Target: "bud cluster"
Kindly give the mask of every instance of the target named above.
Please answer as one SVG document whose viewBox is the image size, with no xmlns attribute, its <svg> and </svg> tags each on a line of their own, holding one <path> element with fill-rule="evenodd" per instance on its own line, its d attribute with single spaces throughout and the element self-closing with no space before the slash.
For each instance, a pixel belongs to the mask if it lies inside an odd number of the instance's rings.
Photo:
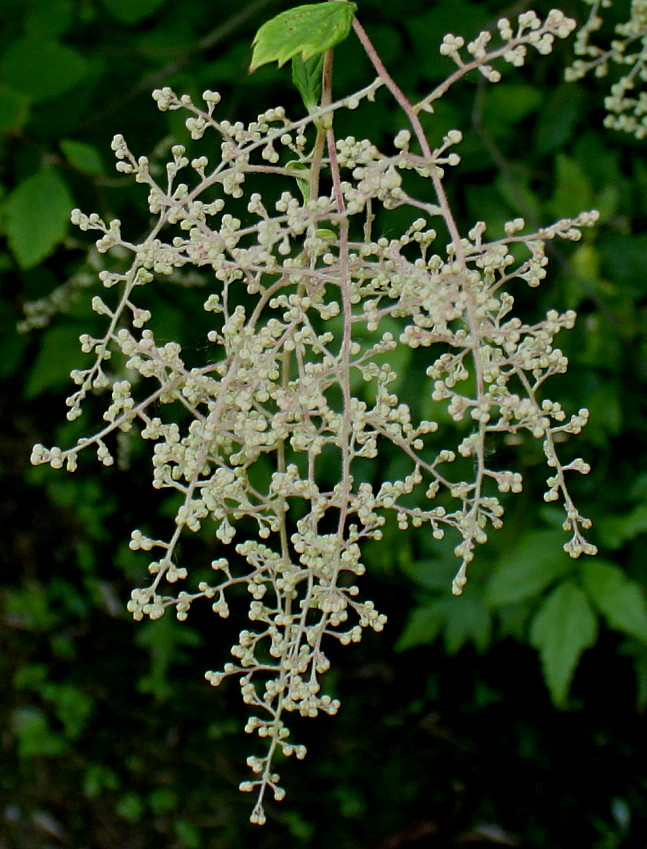
<svg viewBox="0 0 647 849">
<path fill-rule="evenodd" d="M 576 81 L 591 73 L 598 77 L 606 77 L 614 67 L 621 68 L 621 73 L 610 86 L 610 93 L 605 99 L 605 106 L 608 113 L 603 123 L 606 127 L 628 133 L 641 140 L 647 137 L 647 93 L 641 89 L 647 76 L 647 0 L 632 0 L 629 20 L 615 26 L 615 37 L 605 50 L 592 41 L 604 24 L 603 10 L 611 6 L 611 0 L 584 0 L 591 8 L 587 20 L 577 32 L 575 44 L 575 54 L 579 57 L 566 69 L 565 77 L 567 81 Z"/>
<path fill-rule="evenodd" d="M 174 144 L 161 180 L 146 157 L 136 157 L 120 134 L 112 142 L 118 169 L 147 187 L 154 228 L 139 245 L 123 239 L 121 223 L 74 211 L 73 220 L 82 229 L 100 232 L 97 252 L 116 250 L 131 256 L 128 270 L 100 273 L 107 301 L 96 295 L 92 306 L 108 325 L 101 339 L 83 334 L 80 347 L 93 361 L 72 375 L 77 388 L 68 400 L 68 419 L 79 417 L 89 392 L 107 393 L 103 426 L 68 449 L 35 446 L 31 461 L 74 470 L 80 450 L 92 447 L 103 464 L 113 463 L 113 436 L 137 430 L 152 446 L 152 487 L 175 492 L 181 499 L 168 540 L 154 539 L 135 529 L 129 547 L 151 553 L 149 586 L 133 590 L 128 609 L 136 619 L 161 617 L 170 607 L 182 621 L 194 603 L 207 601 L 224 618 L 241 598 L 230 590 L 244 585 L 248 596 L 247 619 L 223 669 L 205 674 L 212 686 L 235 676 L 252 714 L 245 730 L 265 741 L 265 755 L 247 759 L 254 776 L 240 788 L 258 793 L 252 821 L 264 822 L 263 795 L 284 796 L 274 764 L 277 755 L 304 757 L 306 748 L 291 741 L 286 717 L 337 713 L 339 702 L 322 689 L 330 642 L 358 643 L 365 628 L 381 632 L 387 619 L 360 592 L 363 541 L 381 539 L 389 513 L 401 529 L 425 526 L 436 540 L 452 534 L 458 565 L 453 592 L 461 593 L 477 546 L 503 523 L 503 496 L 522 491 L 521 472 L 488 468 L 486 448 L 493 439 L 516 441 L 522 433 L 541 441 L 550 470 L 546 499 L 565 502 L 566 549 L 573 557 L 594 552 L 580 532 L 591 524 L 574 507 L 565 478 L 566 471 L 589 471 L 583 460 L 561 465 L 554 442 L 582 428 L 588 412 L 570 416 L 544 393 L 546 380 L 565 371 L 569 362 L 554 338 L 574 324 L 575 313 L 551 311 L 532 323 L 515 316 L 512 288 L 539 285 L 546 275 L 546 242 L 555 238 L 575 240 L 598 219 L 592 211 L 532 232 L 521 218 L 507 222 L 502 236 L 488 237 L 485 221 L 443 244 L 438 232 L 458 233 L 441 182 L 459 163 L 460 130 L 450 130 L 435 150 L 425 149 L 408 129 L 399 130 L 388 152 L 361 138 L 328 136 L 328 154 L 315 164 L 312 139 L 322 115 L 355 106 L 389 81 L 381 79 L 359 92 L 295 122 L 278 106 L 247 125 L 217 119 L 218 93 L 205 92 L 203 107 L 165 87 L 153 94 L 161 110 L 185 110 L 188 131 L 205 149 L 199 157 Z M 140 292 L 161 280 L 180 281 L 187 269 L 199 272 L 208 291 L 201 304 L 209 320 L 203 364 L 188 365 L 180 344 L 157 336 L 154 309 L 138 304 Z M 524 12 L 514 33 L 508 21 L 498 22 L 505 45 L 496 55 L 520 65 L 526 43 L 544 54 L 573 24 L 556 11 L 543 23 L 532 13 Z M 177 562 L 181 535 L 202 530 L 216 536 L 222 551 L 205 581 Z M 400 398 L 395 386 L 403 381 L 390 355 L 403 346 L 422 362 L 430 383 L 417 393 L 434 415 L 427 418 Z M 456 60 L 461 75 L 476 67 L 493 79 L 484 33 L 467 47 L 473 62 L 459 60 L 462 39 L 448 35 L 440 51 Z M 317 163 L 333 184 L 328 194 L 303 194 L 300 185 Z M 387 223 L 390 210 L 407 209 L 410 223 L 397 236 Z M 400 453 L 402 475 L 386 481 L 381 458 Z M 389 237 L 372 233 L 377 215 L 384 228 Z M 126 368 L 109 372 L 113 352 Z"/>
</svg>

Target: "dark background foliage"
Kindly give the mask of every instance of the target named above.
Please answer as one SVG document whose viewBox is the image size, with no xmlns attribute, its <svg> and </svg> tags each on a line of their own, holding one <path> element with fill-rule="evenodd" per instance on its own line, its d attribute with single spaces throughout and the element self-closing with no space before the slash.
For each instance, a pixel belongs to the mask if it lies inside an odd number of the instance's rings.
<svg viewBox="0 0 647 849">
<path fill-rule="evenodd" d="M 272 809 L 265 830 L 247 825 L 249 798 L 237 792 L 249 746 L 235 685 L 213 691 L 201 676 L 225 657 L 232 628 L 199 608 L 183 625 L 170 617 L 141 624 L 131 623 L 123 605 L 146 565 L 123 542 L 143 520 L 162 527 L 166 509 L 149 488 L 146 458 L 135 449 L 129 473 L 84 462 L 74 476 L 29 467 L 31 444 L 69 441 L 77 432 L 63 421 L 68 368 L 79 365 L 78 334 L 92 330 L 86 239 L 67 225 L 71 206 L 124 220 L 135 239 L 148 225 L 144 193 L 112 170 L 109 140 L 121 131 L 136 154 L 150 153 L 160 139 L 187 135 L 176 113 L 159 114 L 149 95 L 162 84 L 198 96 L 205 87 L 222 91 L 221 115 L 247 121 L 273 103 L 300 110 L 287 70 L 268 66 L 248 77 L 251 38 L 261 22 L 292 5 L 284 0 L 5 0 L 0 5 L 0 232 L 1 285 L 0 510 L 0 849 L 222 849 L 295 845 L 365 849 L 510 845 L 548 849 L 639 847 L 646 845 L 647 576 L 642 545 L 647 524 L 647 471 L 644 452 L 647 311 L 644 144 L 602 128 L 605 81 L 561 82 L 569 45 L 490 86 L 475 78 L 460 85 L 427 121 L 432 138 L 455 126 L 467 136 L 449 193 L 465 224 L 484 218 L 495 228 L 516 215 L 541 224 L 595 206 L 603 212 L 600 226 L 577 246 L 554 246 L 551 276 L 541 290 L 518 294 L 524 309 L 576 308 L 581 322 L 563 343 L 573 366 L 552 388 L 570 412 L 589 406 L 592 424 L 571 450 L 591 462 L 593 473 L 577 483 L 578 504 L 594 520 L 602 567 L 561 558 L 559 516 L 541 502 L 543 473 L 536 447 L 521 445 L 515 459 L 503 447 L 497 462 L 521 467 L 528 482 L 524 494 L 511 503 L 505 529 L 481 553 L 463 598 L 450 597 L 452 557 L 421 535 L 390 535 L 367 551 L 366 593 L 389 617 L 388 630 L 338 654 L 330 682 L 344 704 L 338 718 L 305 722 L 296 731 L 310 748 L 306 763 L 284 765 L 288 799 Z M 422 95 L 450 69 L 435 49 L 447 30 L 471 36 L 502 14 L 511 17 L 531 4 L 473 0 L 360 0 L 358 14 L 404 91 Z M 156 309 L 172 338 L 196 347 L 193 291 L 160 287 Z M 18 334 L 24 303 L 45 297 L 69 280 L 63 311 L 42 329 Z M 337 50 L 335 88 L 341 94 L 371 78 L 353 37 Z M 401 117 L 383 102 L 364 116 L 362 131 L 384 141 L 401 127 Z M 554 602 L 563 586 L 576 587 L 585 608 L 561 608 Z M 215 544 L 186 542 L 183 556 L 197 563 Z M 412 363 L 401 363 L 410 376 L 402 391 L 413 402 L 419 383 Z M 578 625 L 586 615 L 598 622 L 595 641 L 582 640 Z M 572 0 L 561 7 L 582 21 L 588 7 Z M 615 1 L 611 16 L 622 20 L 630 3 Z M 354 131 L 351 114 L 339 121 L 339 134 Z"/>
</svg>

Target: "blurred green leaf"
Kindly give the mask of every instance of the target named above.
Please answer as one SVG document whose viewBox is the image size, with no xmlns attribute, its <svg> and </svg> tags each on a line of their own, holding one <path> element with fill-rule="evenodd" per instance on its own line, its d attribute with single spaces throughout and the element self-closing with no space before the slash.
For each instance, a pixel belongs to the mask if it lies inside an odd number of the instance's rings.
<svg viewBox="0 0 647 849">
<path fill-rule="evenodd" d="M 601 386 L 586 394 L 586 405 L 591 415 L 590 424 L 587 428 L 588 441 L 596 445 L 606 446 L 610 435 L 616 435 L 620 433 L 622 428 L 622 401 L 620 394 L 622 390 L 620 385 L 605 381 Z M 613 347 L 618 345 L 619 341 L 612 336 L 608 337 L 602 335 L 589 335 L 586 348 L 582 350 L 583 362 L 594 360 L 594 366 L 599 367 L 608 361 L 613 352 Z"/>
<path fill-rule="evenodd" d="M 141 678 L 137 685 L 140 692 L 152 694 L 162 701 L 171 695 L 173 689 L 169 676 L 170 667 L 184 657 L 183 646 L 195 647 L 203 642 L 199 634 L 184 623 L 179 623 L 170 610 L 162 618 L 146 622 L 138 629 L 136 639 L 137 645 L 147 648 L 151 658 L 150 672 Z"/>
<path fill-rule="evenodd" d="M 500 174 L 495 181 L 495 185 L 499 194 L 516 214 L 520 215 L 529 222 L 541 221 L 541 204 L 536 194 L 528 185 L 528 178 L 523 174 L 519 173 L 514 175 L 514 180 L 508 175 Z"/>
<path fill-rule="evenodd" d="M 605 239 L 600 248 L 605 264 L 605 272 L 614 279 L 617 284 L 641 288 L 634 289 L 636 294 L 645 292 L 645 279 L 644 270 L 647 253 L 647 234 L 643 232 L 632 235 L 613 233 Z"/>
<path fill-rule="evenodd" d="M 60 682 L 47 682 L 41 689 L 41 696 L 53 706 L 56 717 L 63 726 L 65 735 L 69 739 L 74 740 L 82 734 L 94 709 L 94 700 L 87 694 L 74 685 Z"/>
<path fill-rule="evenodd" d="M 65 139 L 60 141 L 60 147 L 68 162 L 78 170 L 93 176 L 104 174 L 105 170 L 102 158 L 96 147 L 87 143 L 74 140 Z"/>
<path fill-rule="evenodd" d="M 613 564 L 597 559 L 584 563 L 581 573 L 581 581 L 598 610 L 602 613 L 610 627 L 647 643 L 647 605 L 642 588 L 636 583 L 629 579 L 621 569 Z"/>
<path fill-rule="evenodd" d="M 191 823 L 184 819 L 174 821 L 174 828 L 176 836 L 181 843 L 182 849 L 200 849 L 202 842 L 198 829 Z"/>
<path fill-rule="evenodd" d="M 15 627 L 27 629 L 38 632 L 50 630 L 57 622 L 58 618 L 52 609 L 44 586 L 40 585 L 41 584 L 14 590 L 5 603 L 6 614 Z"/>
<path fill-rule="evenodd" d="M 47 168 L 26 178 L 18 186 L 6 199 L 2 208 L 5 220 L 4 225 L 7 234 L 9 245 L 20 266 L 25 269 L 35 266 L 51 253 L 66 235 L 70 215 L 73 205 L 73 200 L 66 183 L 55 169 Z"/>
<path fill-rule="evenodd" d="M 43 663 L 27 663 L 17 669 L 14 679 L 14 686 L 19 690 L 25 689 L 30 690 L 38 690 L 46 680 L 48 667 Z"/>
<path fill-rule="evenodd" d="M 61 323 L 48 329 L 42 339 L 40 350 L 26 380 L 24 392 L 26 398 L 33 398 L 47 391 L 55 391 L 61 387 L 70 385 L 69 373 L 74 368 L 78 368 L 83 362 L 83 355 L 80 350 L 79 339 L 79 329 L 76 325 Z"/>
<path fill-rule="evenodd" d="M 118 776 L 114 770 L 104 764 L 98 763 L 94 763 L 89 765 L 85 771 L 83 782 L 83 792 L 86 797 L 90 799 L 97 798 L 106 790 L 114 790 L 119 788 L 120 784 Z"/>
<path fill-rule="evenodd" d="M 6 85 L 0 84 L 0 134 L 18 131 L 21 129 L 28 119 L 29 113 L 30 100 L 28 96 Z"/>
<path fill-rule="evenodd" d="M 404 629 L 396 644 L 396 650 L 401 651 L 421 645 L 429 644 L 442 635 L 446 650 L 450 654 L 454 654 L 469 642 L 473 643 L 479 651 L 484 651 L 489 645 L 491 633 L 491 619 L 490 614 L 480 595 L 474 591 L 466 591 L 462 596 L 437 598 L 431 600 L 426 604 L 415 608 L 411 611 Z"/>
<path fill-rule="evenodd" d="M 568 83 L 563 83 L 554 89 L 538 116 L 535 131 L 535 146 L 538 153 L 543 154 L 552 153 L 566 143 L 574 134 L 581 111 L 582 95 L 578 87 Z"/>
<path fill-rule="evenodd" d="M 555 190 L 547 207 L 551 215 L 556 218 L 574 217 L 582 211 L 592 208 L 593 192 L 590 180 L 587 174 L 576 160 L 560 153 L 555 156 Z"/>
<path fill-rule="evenodd" d="M 132 24 L 154 15 L 157 11 L 167 0 L 100 0 L 106 8 L 116 19 L 125 24 Z"/>
<path fill-rule="evenodd" d="M 443 636 L 446 651 L 450 654 L 454 654 L 469 642 L 473 643 L 477 650 L 483 652 L 489 647 L 491 636 L 491 615 L 480 594 L 473 589 L 467 588 L 460 597 L 451 596 L 445 599 L 445 607 L 446 621 Z"/>
<path fill-rule="evenodd" d="M 74 6 L 72 0 L 48 0 L 44 2 L 40 1 L 26 11 L 24 22 L 25 33 L 29 36 L 50 38 L 59 36 L 67 30 L 73 21 Z"/>
<path fill-rule="evenodd" d="M 86 59 L 82 55 L 71 48 L 54 41 L 39 37 L 28 36 L 12 42 L 0 60 L 0 78 L 14 89 L 28 95 L 36 102 L 49 100 L 60 96 L 82 80 L 88 67 Z"/>
<path fill-rule="evenodd" d="M 530 633 L 530 641 L 540 654 L 545 681 L 554 703 L 562 708 L 565 704 L 568 690 L 578 662 L 583 651 L 594 644 L 598 631 L 596 617 L 583 590 L 571 581 L 564 581 L 544 600 L 532 622 Z"/>
<path fill-rule="evenodd" d="M 404 629 L 396 643 L 395 649 L 399 652 L 421 645 L 428 645 L 435 641 L 443 628 L 445 618 L 444 599 L 435 599 L 424 606 L 413 608 L 409 614 Z"/>
<path fill-rule="evenodd" d="M 348 35 L 357 6 L 348 0 L 340 0 L 333 3 L 321 3 L 298 6 L 281 13 L 264 24 L 256 33 L 250 70 L 252 72 L 264 64 L 276 61 L 280 67 L 291 58 L 300 54 L 302 59 L 306 61 L 343 41 Z"/>
<path fill-rule="evenodd" d="M 52 731 L 45 713 L 40 709 L 33 707 L 22 707 L 14 710 L 11 716 L 11 728 L 16 738 L 18 746 L 18 752 L 21 757 L 27 758 L 37 756 L 57 756 L 66 750 L 67 744 L 63 736 Z"/>
<path fill-rule="evenodd" d="M 494 606 L 513 604 L 540 594 L 552 583 L 572 568 L 572 561 L 562 548 L 564 541 L 564 532 L 555 530 L 541 530 L 528 532 L 517 546 L 502 556 L 488 582 L 485 595 L 488 604 Z"/>
<path fill-rule="evenodd" d="M 647 504 L 641 503 L 627 512 L 620 515 L 604 516 L 598 521 L 597 526 L 601 541 L 607 548 L 616 549 L 621 547 L 623 543 L 634 538 L 640 534 L 647 532 Z"/>
<path fill-rule="evenodd" d="M 115 806 L 115 811 L 119 817 L 121 817 L 131 823 L 137 822 L 142 816 L 144 812 L 144 806 L 140 796 L 134 792 L 130 792 L 121 797 Z"/>
<path fill-rule="evenodd" d="M 543 99 L 542 91 L 535 86 L 521 83 L 503 83 L 487 88 L 483 110 L 483 122 L 485 127 L 495 138 L 508 131 L 526 117 L 536 111 Z"/>
<path fill-rule="evenodd" d="M 177 792 L 170 788 L 166 787 L 156 787 L 150 794 L 148 798 L 149 806 L 154 814 L 163 814 L 176 808 L 178 804 L 178 796 Z"/>
</svg>

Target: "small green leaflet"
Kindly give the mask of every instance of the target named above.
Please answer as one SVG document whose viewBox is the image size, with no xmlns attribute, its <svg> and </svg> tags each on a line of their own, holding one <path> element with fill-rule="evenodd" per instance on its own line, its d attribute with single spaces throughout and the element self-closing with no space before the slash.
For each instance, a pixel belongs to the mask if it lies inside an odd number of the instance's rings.
<svg viewBox="0 0 647 849">
<path fill-rule="evenodd" d="M 286 163 L 286 170 L 292 174 L 295 178 L 302 195 L 305 204 L 309 198 L 309 181 L 308 179 L 310 171 L 309 167 L 297 160 L 292 160 Z"/>
<path fill-rule="evenodd" d="M 545 681 L 555 705 L 562 708 L 565 704 L 569 687 L 579 659 L 583 651 L 594 644 L 598 632 L 597 618 L 592 609 L 583 590 L 571 581 L 567 580 L 558 585 L 543 602 L 532 622 L 530 634 L 530 642 L 540 653 Z"/>
<path fill-rule="evenodd" d="M 316 56 L 306 60 L 297 55 L 292 58 L 292 79 L 300 94 L 308 112 L 312 112 L 319 104 L 321 96 L 322 84 L 323 52 Z"/>
<path fill-rule="evenodd" d="M 343 0 L 338 2 L 328 2 L 299 6 L 281 13 L 260 27 L 255 37 L 250 73 L 264 64 L 276 61 L 280 67 L 293 57 L 300 54 L 304 61 L 319 54 L 341 42 L 348 36 L 357 4 Z"/>
</svg>

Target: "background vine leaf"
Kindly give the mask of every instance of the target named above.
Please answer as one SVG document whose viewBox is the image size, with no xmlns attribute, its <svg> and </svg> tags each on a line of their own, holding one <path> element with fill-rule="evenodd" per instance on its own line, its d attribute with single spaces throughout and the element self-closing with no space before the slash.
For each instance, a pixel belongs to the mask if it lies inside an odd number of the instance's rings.
<svg viewBox="0 0 647 849">
<path fill-rule="evenodd" d="M 319 54 L 343 41 L 348 36 L 357 4 L 340 0 L 340 2 L 314 4 L 299 6 L 278 15 L 260 27 L 255 37 L 250 73 L 262 65 L 276 61 L 280 67 L 291 58 L 300 54 L 304 61 Z"/>
</svg>

